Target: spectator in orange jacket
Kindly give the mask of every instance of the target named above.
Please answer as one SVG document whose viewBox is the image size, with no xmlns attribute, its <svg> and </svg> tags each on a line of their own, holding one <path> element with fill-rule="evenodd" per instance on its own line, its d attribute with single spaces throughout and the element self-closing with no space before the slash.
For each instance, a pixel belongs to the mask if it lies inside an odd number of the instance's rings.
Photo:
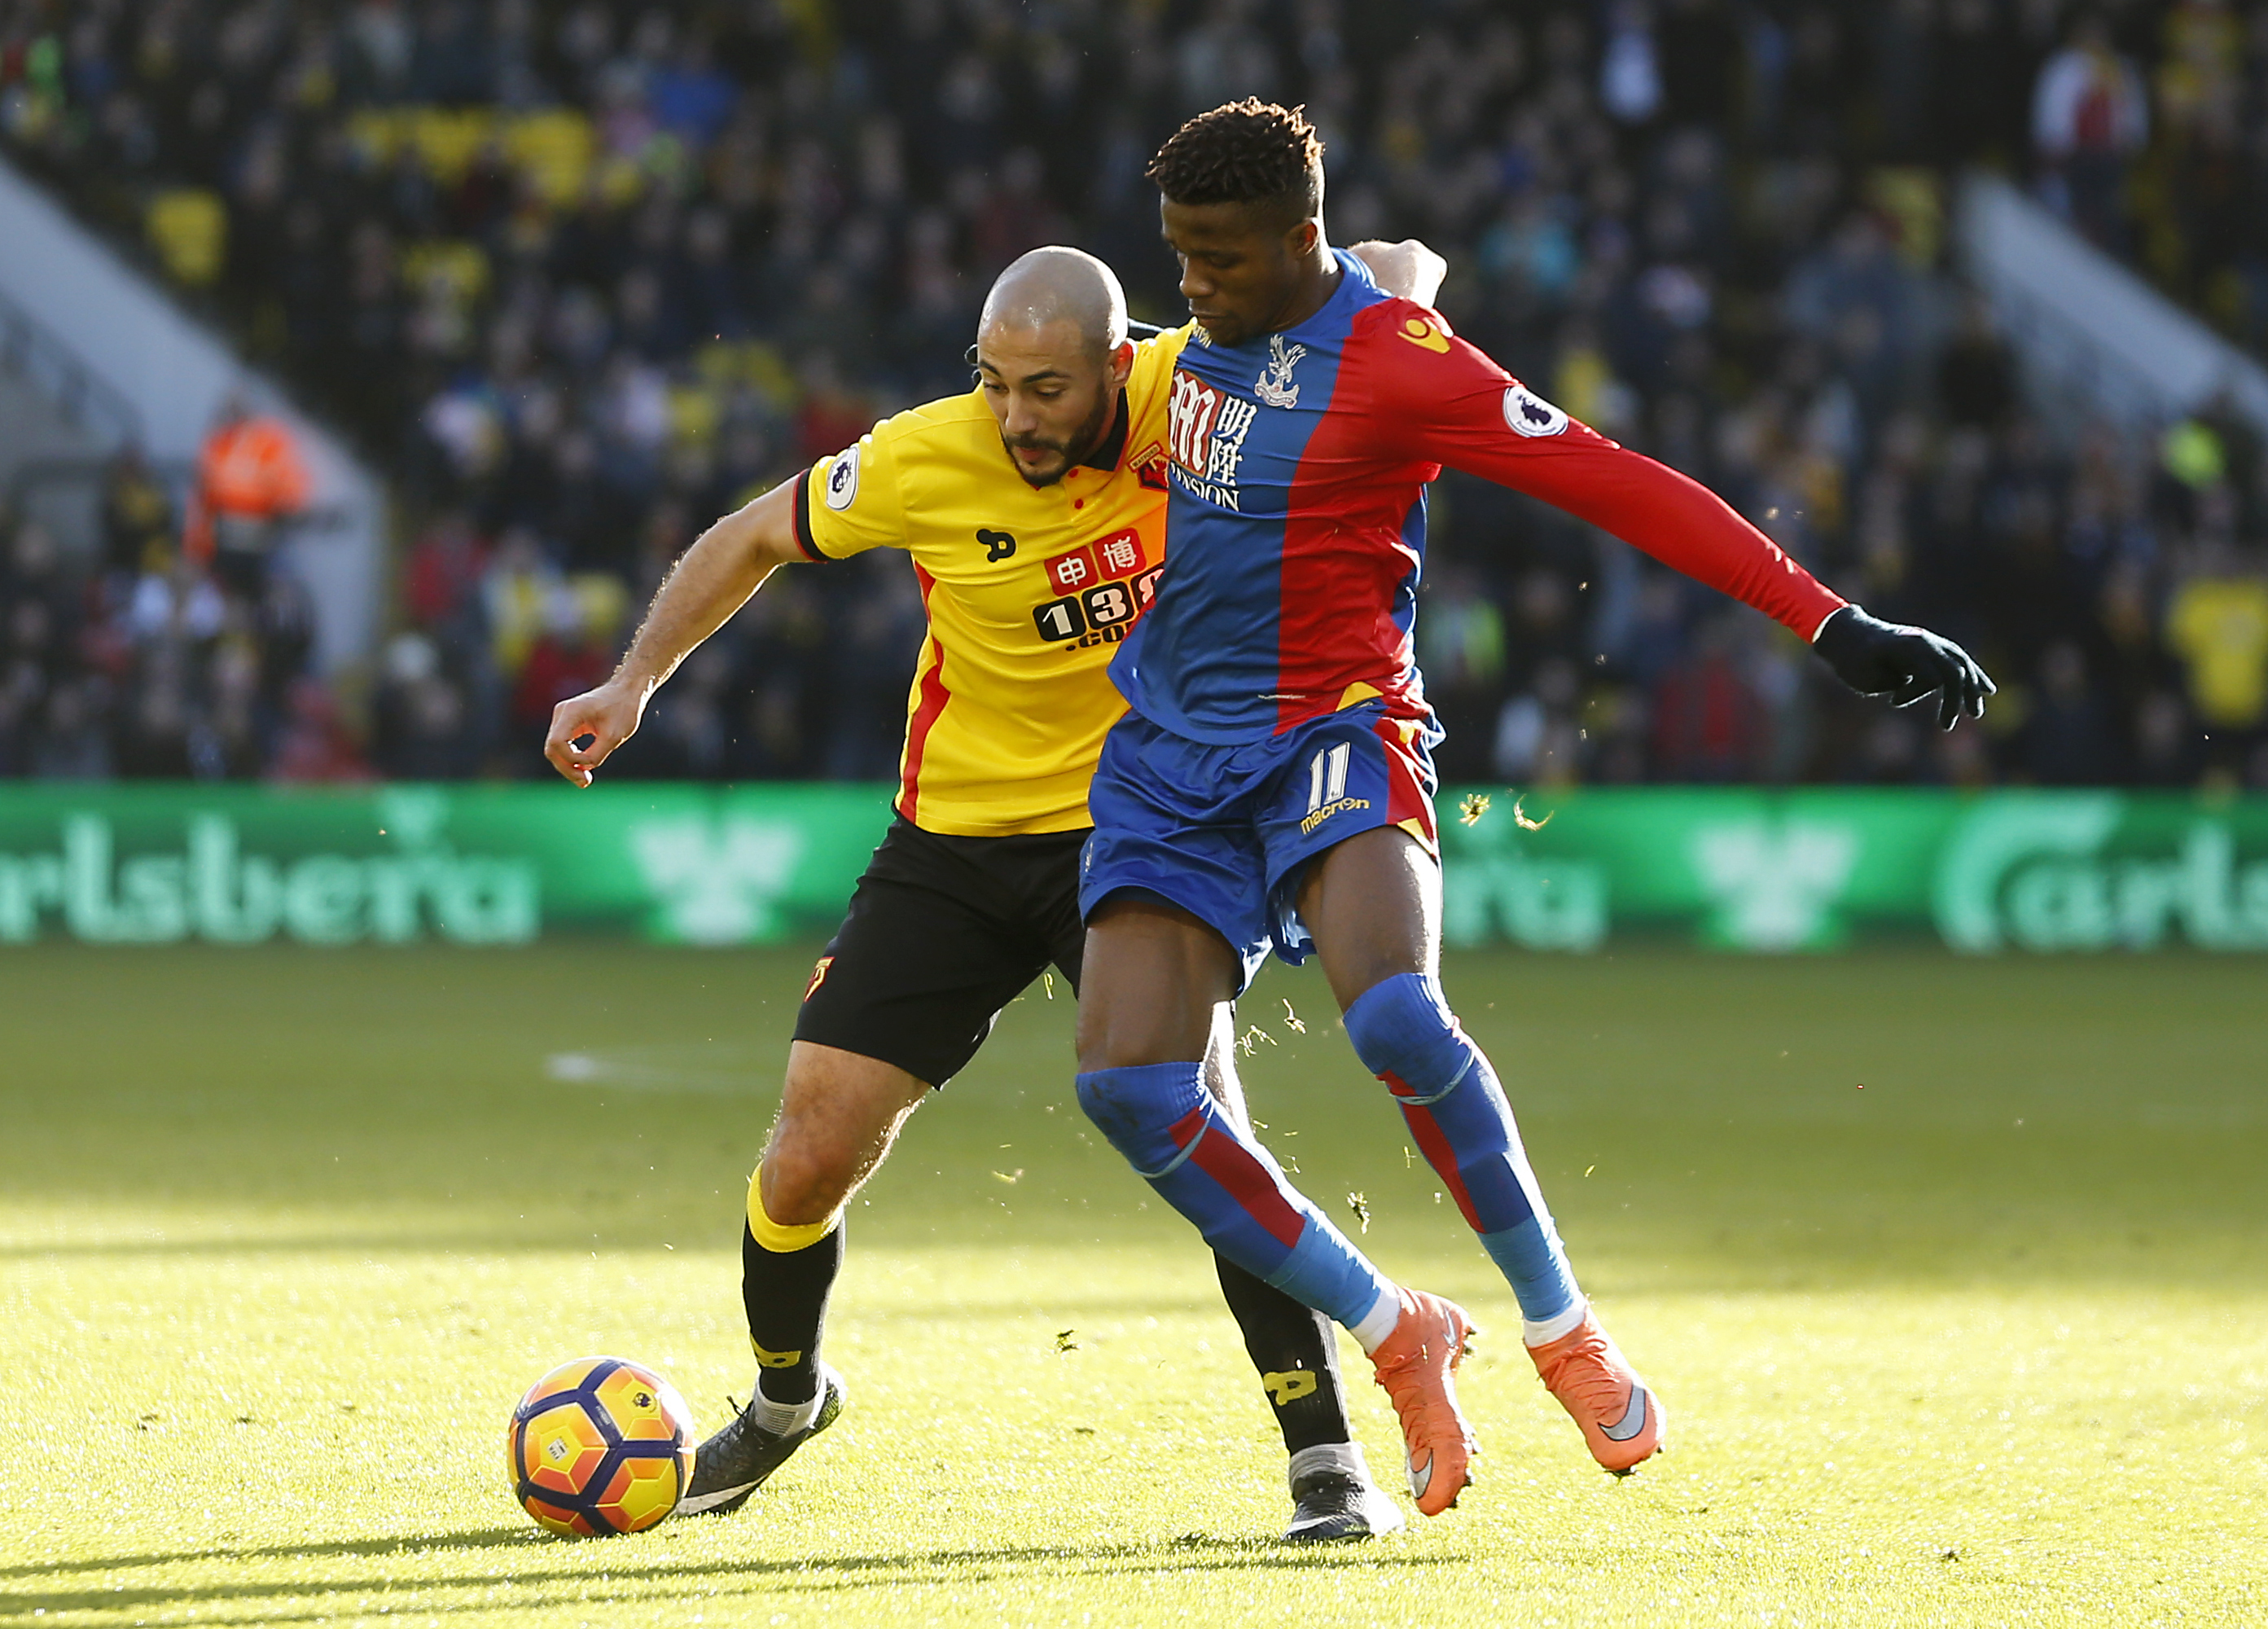
<svg viewBox="0 0 2268 1629">
<path fill-rule="evenodd" d="M 210 561 L 225 588 L 256 602 L 262 597 L 269 554 L 280 525 L 306 509 L 310 483 L 296 436 L 282 420 L 254 413 L 241 396 L 232 394 L 225 400 L 200 453 L 196 496 L 188 529 L 187 549 L 193 558 Z"/>
</svg>

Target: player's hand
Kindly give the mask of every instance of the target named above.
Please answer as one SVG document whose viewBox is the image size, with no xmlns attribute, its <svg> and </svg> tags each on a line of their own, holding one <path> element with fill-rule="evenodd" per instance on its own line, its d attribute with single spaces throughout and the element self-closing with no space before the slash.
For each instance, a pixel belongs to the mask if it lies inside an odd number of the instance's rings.
<svg viewBox="0 0 2268 1629">
<path fill-rule="evenodd" d="M 1363 262 L 1384 291 L 1430 307 L 1434 304 L 1447 269 L 1447 262 L 1419 240 L 1409 239 L 1391 244 L 1380 240 L 1366 240 L 1350 246 L 1349 252 Z"/>
<path fill-rule="evenodd" d="M 543 748 L 547 759 L 563 776 L 578 787 L 589 787 L 598 767 L 637 730 L 641 720 L 647 693 L 643 688 L 613 681 L 556 704 Z"/>
<path fill-rule="evenodd" d="M 1923 628 L 1881 622 L 1855 605 L 1847 605 L 1830 615 L 1814 640 L 1814 649 L 1845 684 L 1862 695 L 1886 697 L 1894 707 L 1909 707 L 1936 693 L 1940 728 L 1950 731 L 1962 715 L 1981 719 L 1985 699 L 1998 689 L 1978 664 L 1958 645 Z"/>
</svg>

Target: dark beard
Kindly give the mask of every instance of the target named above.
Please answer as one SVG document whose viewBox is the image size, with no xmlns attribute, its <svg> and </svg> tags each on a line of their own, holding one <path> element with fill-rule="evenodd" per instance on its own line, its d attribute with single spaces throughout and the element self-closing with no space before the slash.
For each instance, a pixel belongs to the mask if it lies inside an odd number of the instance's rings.
<svg viewBox="0 0 2268 1629">
<path fill-rule="evenodd" d="M 1093 455 L 1106 439 L 1110 414 L 1116 404 L 1116 394 L 1107 389 L 1100 394 L 1096 407 L 1073 436 L 1062 443 L 1035 439 L 1012 440 L 1004 433 L 1001 438 L 1012 466 L 1028 486 L 1037 489 L 1057 483 L 1073 468 Z M 1017 447 L 1053 451 L 1064 457 L 1063 468 L 1042 478 L 1035 478 L 1013 455 Z"/>
</svg>

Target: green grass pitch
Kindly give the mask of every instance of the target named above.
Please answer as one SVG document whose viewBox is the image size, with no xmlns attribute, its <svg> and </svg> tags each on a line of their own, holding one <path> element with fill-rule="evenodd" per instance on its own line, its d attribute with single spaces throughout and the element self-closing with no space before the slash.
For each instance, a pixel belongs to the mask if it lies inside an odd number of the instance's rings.
<svg viewBox="0 0 2268 1629">
<path fill-rule="evenodd" d="M 1385 1542 L 1318 1553 L 1282 1548 L 1281 1448 L 1196 1241 L 1086 1131 L 1071 1095 L 1068 995 L 1032 991 L 857 1205 L 828 1343 L 852 1406 L 740 1514 L 600 1543 L 543 1538 L 509 1499 L 500 1437 L 512 1401 L 552 1362 L 609 1351 L 661 1365 L 711 1428 L 751 1375 L 737 1297 L 737 1218 L 809 953 L 665 953 L 568 945 L 512 953 L 15 951 L 0 964 L 0 1624 L 757 1625 L 777 1623 L 2103 1625 L 2268 1621 L 2268 971 L 2258 960 L 1711 959 L 1666 953 L 1572 959 L 1464 955 L 1446 969 L 1451 996 L 1503 1071 L 1580 1272 L 1617 1337 L 1668 1403 L 1674 1451 L 1625 1484 L 1599 1473 L 1521 1356 L 1511 1301 L 1337 1031 L 1319 977 L 1271 969 L 1245 1006 L 1254 1109 L 1305 1186 L 1342 1219 L 1365 1196 L 1368 1245 L 1390 1272 L 1465 1299 L 1486 1332 L 1462 1385 L 1486 1453 L 1462 1508 Z M 1372 1463 L 1399 1487 L 1392 1415 L 1355 1358 L 1350 1389 Z"/>
</svg>

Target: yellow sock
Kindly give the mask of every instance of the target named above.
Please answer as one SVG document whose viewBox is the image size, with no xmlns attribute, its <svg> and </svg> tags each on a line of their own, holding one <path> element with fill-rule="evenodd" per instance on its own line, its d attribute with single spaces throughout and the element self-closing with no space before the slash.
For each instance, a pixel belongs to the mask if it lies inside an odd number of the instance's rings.
<svg viewBox="0 0 2268 1629">
<path fill-rule="evenodd" d="M 785 1254 L 803 1249 L 824 1239 L 840 1221 L 839 1211 L 817 1223 L 785 1226 L 772 1220 L 766 1212 L 762 1202 L 761 1183 L 762 1168 L 761 1161 L 751 1177 L 747 1193 L 747 1209 L 749 1229 L 761 1247 L 774 1253 Z"/>
</svg>

